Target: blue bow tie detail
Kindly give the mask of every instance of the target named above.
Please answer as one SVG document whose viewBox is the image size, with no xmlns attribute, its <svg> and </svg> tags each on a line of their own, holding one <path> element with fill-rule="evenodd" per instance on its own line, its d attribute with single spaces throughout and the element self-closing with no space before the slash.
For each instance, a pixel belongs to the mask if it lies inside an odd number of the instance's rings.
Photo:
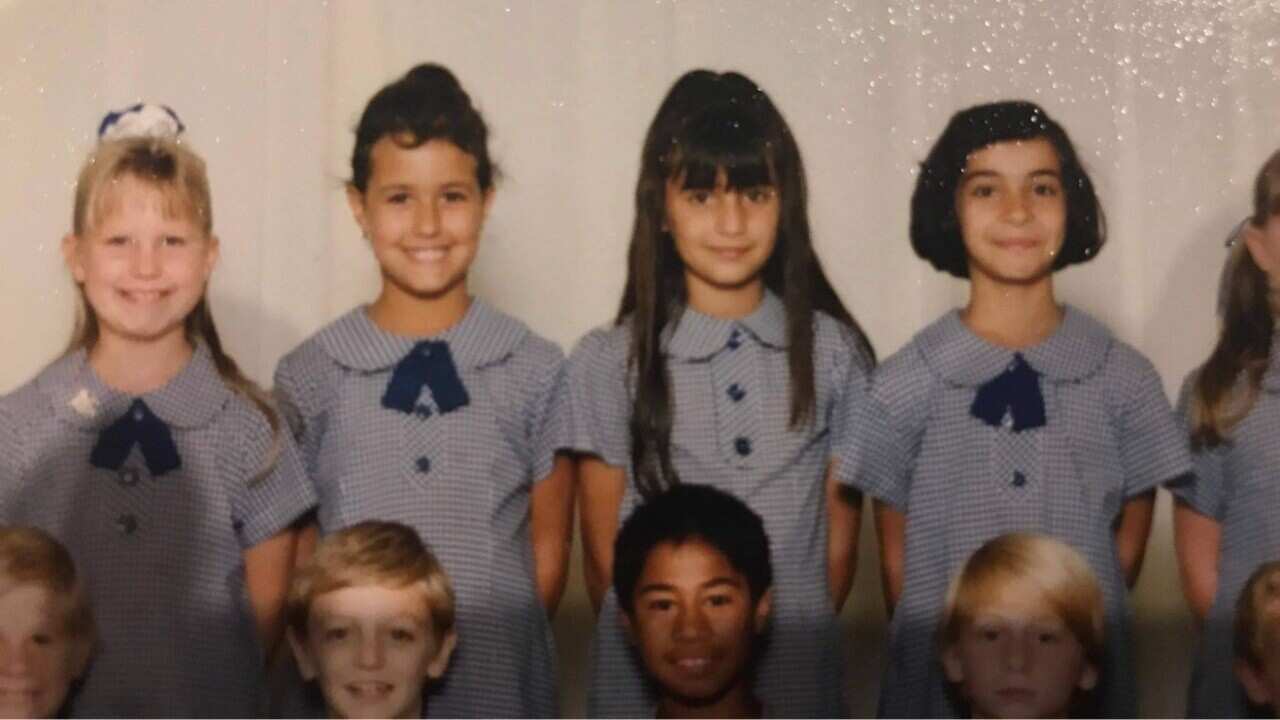
<svg viewBox="0 0 1280 720">
<path fill-rule="evenodd" d="M 1008 368 L 1001 374 L 980 386 L 970 409 L 971 415 L 994 427 L 999 427 L 1007 413 L 1011 415 L 1013 423 L 1012 429 L 1015 433 L 1046 425 L 1044 401 L 1039 382 L 1039 374 L 1025 360 L 1021 354 L 1017 353 Z"/>
<path fill-rule="evenodd" d="M 90 462 L 93 466 L 108 470 L 119 470 L 136 443 L 139 447 L 151 476 L 159 476 L 181 467 L 181 460 L 168 425 L 154 414 L 141 399 L 134 401 L 125 414 L 101 431 L 90 456 Z"/>
<path fill-rule="evenodd" d="M 443 341 L 424 341 L 418 343 L 396 366 L 382 398 L 382 406 L 408 414 L 414 414 L 424 384 L 429 388 L 435 404 L 441 413 L 447 413 L 469 404 L 469 396 L 460 378 L 447 343 Z"/>
</svg>

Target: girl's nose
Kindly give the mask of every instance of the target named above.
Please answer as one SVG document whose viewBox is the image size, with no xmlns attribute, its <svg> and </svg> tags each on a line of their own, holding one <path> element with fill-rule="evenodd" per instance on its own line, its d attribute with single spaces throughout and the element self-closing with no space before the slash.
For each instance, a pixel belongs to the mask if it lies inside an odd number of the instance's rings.
<svg viewBox="0 0 1280 720">
<path fill-rule="evenodd" d="M 744 200 L 738 192 L 724 192 L 719 198 L 716 219 L 716 230 L 723 235 L 736 235 L 742 233 L 745 228 L 746 221 L 745 216 Z"/>
<path fill-rule="evenodd" d="M 415 217 L 415 225 L 414 230 L 419 235 L 429 237 L 433 236 L 439 231 L 439 211 L 436 203 L 432 202 L 421 203 Z"/>
<path fill-rule="evenodd" d="M 1010 222 L 1017 224 L 1023 223 L 1031 218 L 1030 198 L 1026 197 L 1023 193 L 1014 192 L 1007 195 L 1004 209 L 1006 219 Z"/>
<path fill-rule="evenodd" d="M 145 242 L 135 242 L 132 247 L 132 270 L 135 275 L 141 277 L 152 277 L 159 274 L 160 266 L 159 249 L 156 245 Z"/>
<path fill-rule="evenodd" d="M 367 669 L 382 667 L 384 656 L 384 649 L 382 640 L 376 632 L 363 636 L 360 642 L 358 654 L 356 660 L 359 667 Z"/>
</svg>

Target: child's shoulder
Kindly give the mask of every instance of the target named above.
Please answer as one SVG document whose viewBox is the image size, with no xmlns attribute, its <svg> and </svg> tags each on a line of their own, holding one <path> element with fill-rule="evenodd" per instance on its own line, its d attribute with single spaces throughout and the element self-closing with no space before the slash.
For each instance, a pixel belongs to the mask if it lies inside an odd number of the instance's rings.
<svg viewBox="0 0 1280 720">
<path fill-rule="evenodd" d="M 817 358 L 828 358 L 838 366 L 849 366 L 858 377 L 868 376 L 872 369 L 874 361 L 863 352 L 863 340 L 853 326 L 840 321 L 823 311 L 819 310 L 814 313 L 814 353 Z"/>
<path fill-rule="evenodd" d="M 570 353 L 571 362 L 575 363 L 625 360 L 630 346 L 630 325 L 625 322 L 610 322 L 591 329 L 576 342 Z"/>
</svg>

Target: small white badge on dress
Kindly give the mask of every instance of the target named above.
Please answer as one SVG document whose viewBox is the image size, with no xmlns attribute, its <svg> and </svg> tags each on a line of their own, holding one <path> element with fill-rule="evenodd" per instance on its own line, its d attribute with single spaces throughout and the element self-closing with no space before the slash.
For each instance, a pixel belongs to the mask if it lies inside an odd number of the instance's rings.
<svg viewBox="0 0 1280 720">
<path fill-rule="evenodd" d="M 98 402 L 87 388 L 81 388 L 77 394 L 69 401 L 68 405 L 80 415 L 87 418 L 92 418 L 98 413 Z"/>
</svg>

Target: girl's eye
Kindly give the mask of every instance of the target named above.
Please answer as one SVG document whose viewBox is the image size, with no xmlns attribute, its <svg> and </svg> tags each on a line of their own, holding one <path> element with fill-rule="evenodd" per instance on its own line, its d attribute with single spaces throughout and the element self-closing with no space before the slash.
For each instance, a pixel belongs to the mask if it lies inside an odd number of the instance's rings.
<svg viewBox="0 0 1280 720">
<path fill-rule="evenodd" d="M 981 640 L 989 642 L 993 642 L 999 640 L 1001 635 L 1000 629 L 995 627 L 980 627 L 978 630 L 978 635 Z"/>
<path fill-rule="evenodd" d="M 686 196 L 691 203 L 698 205 L 705 205 L 711 200 L 711 192 L 704 190 L 693 190 L 686 193 Z"/>
<path fill-rule="evenodd" d="M 447 202 L 456 203 L 466 202 L 469 198 L 468 194 L 459 190 L 449 190 L 444 193 L 444 198 Z"/>
<path fill-rule="evenodd" d="M 53 640 L 52 635 L 45 633 L 37 633 L 32 636 L 33 643 L 40 646 L 46 646 L 52 644 Z"/>
<path fill-rule="evenodd" d="M 990 185 L 975 185 L 971 192 L 972 196 L 980 198 L 985 198 L 993 196 L 995 193 L 995 188 Z"/>
<path fill-rule="evenodd" d="M 1061 639 L 1058 633 L 1048 631 L 1044 631 L 1038 634 L 1038 639 L 1041 644 L 1057 644 Z"/>
<path fill-rule="evenodd" d="M 188 241 L 184 238 L 179 236 L 168 236 L 164 238 L 164 244 L 169 247 L 182 247 L 186 245 Z"/>
<path fill-rule="evenodd" d="M 1048 197 L 1053 197 L 1059 195 L 1059 189 L 1057 185 L 1050 183 L 1038 183 L 1033 188 L 1033 192 L 1038 195 Z"/>
<path fill-rule="evenodd" d="M 333 627 L 325 630 L 323 634 L 323 640 L 334 642 L 344 640 L 348 634 L 348 629 L 341 627 Z"/>
<path fill-rule="evenodd" d="M 112 236 L 105 239 L 105 244 L 109 246 L 124 246 L 129 242 L 127 237 L 123 236 Z"/>
<path fill-rule="evenodd" d="M 773 197 L 775 193 L 773 188 L 765 186 L 765 187 L 752 188 L 743 193 L 749 201 L 754 203 L 761 204 L 769 202 Z"/>
<path fill-rule="evenodd" d="M 387 202 L 391 204 L 404 204 L 408 202 L 409 198 L 408 193 L 397 192 L 387 197 Z"/>
</svg>

